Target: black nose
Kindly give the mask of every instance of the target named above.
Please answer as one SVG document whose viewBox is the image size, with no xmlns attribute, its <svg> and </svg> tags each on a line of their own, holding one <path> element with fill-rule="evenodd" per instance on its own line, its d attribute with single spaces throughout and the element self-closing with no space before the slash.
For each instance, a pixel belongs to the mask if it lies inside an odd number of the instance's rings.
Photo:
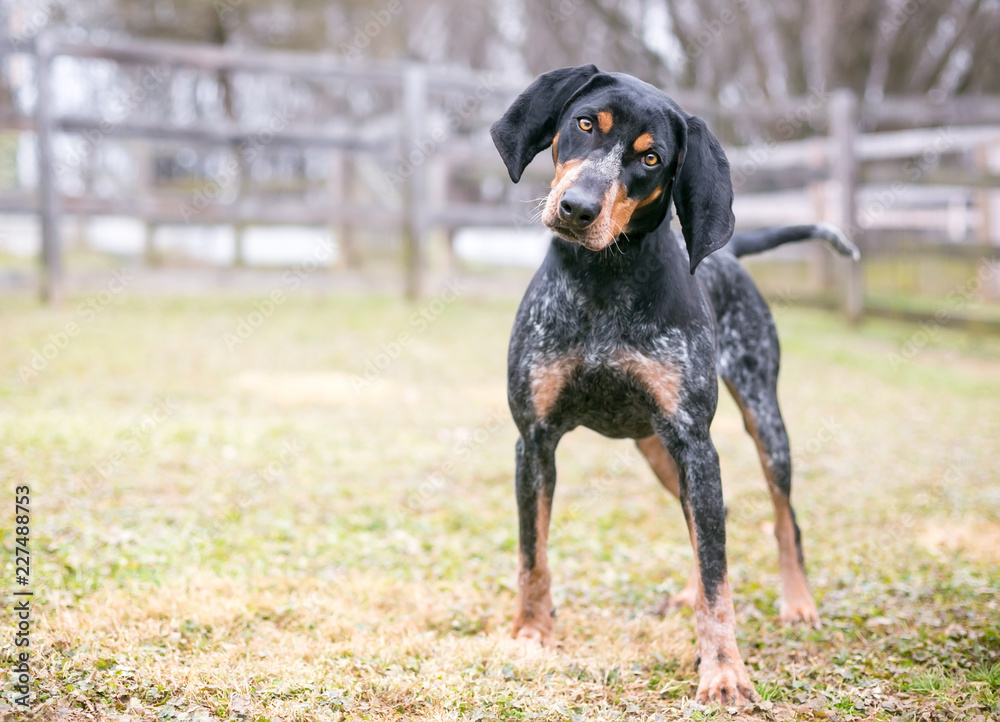
<svg viewBox="0 0 1000 722">
<path fill-rule="evenodd" d="M 559 206 L 559 215 L 562 221 L 568 225 L 578 230 L 585 229 L 596 220 L 602 209 L 601 198 L 592 195 L 578 188 L 569 188 L 563 194 Z"/>
</svg>

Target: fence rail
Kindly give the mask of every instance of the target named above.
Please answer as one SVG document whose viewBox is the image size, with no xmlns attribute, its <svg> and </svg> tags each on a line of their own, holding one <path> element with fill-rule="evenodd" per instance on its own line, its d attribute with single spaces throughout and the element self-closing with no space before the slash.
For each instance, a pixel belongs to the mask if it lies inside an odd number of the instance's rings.
<svg viewBox="0 0 1000 722">
<path fill-rule="evenodd" d="M 344 158 L 372 158 L 379 162 L 420 157 L 371 205 L 353 201 L 343 174 L 323 202 L 237 200 L 199 208 L 197 223 L 234 225 L 283 224 L 397 229 L 404 243 L 408 295 L 422 294 L 427 236 L 433 230 L 453 231 L 466 226 L 524 226 L 529 222 L 527 206 L 509 193 L 491 201 L 449 198 L 449 188 L 460 174 L 507 179 L 493 148 L 472 135 L 437 144 L 428 122 L 432 95 L 446 93 L 476 93 L 485 77 L 466 71 L 434 71 L 418 65 L 351 64 L 333 56 L 253 51 L 225 47 L 161 42 L 70 43 L 45 33 L 17 50 L 35 57 L 37 100 L 33 118 L 0 111 L 0 128 L 37 133 L 38 193 L 0 192 L 0 213 L 38 214 L 42 238 L 40 292 L 45 301 L 58 301 L 63 285 L 62 243 L 59 234 L 61 216 L 128 215 L 155 225 L 187 221 L 177 199 L 142 188 L 130 198 L 65 197 L 59 193 L 53 144 L 56 134 L 100 134 L 113 138 L 231 148 L 256 138 L 263 130 L 241 120 L 180 125 L 158 120 L 57 114 L 53 107 L 53 64 L 56 57 L 102 60 L 122 66 L 142 65 L 207 71 L 254 73 L 388 90 L 396 98 L 393 112 L 359 129 L 344 117 L 320 126 L 295 123 L 268 131 L 268 145 L 339 153 Z M 877 103 L 862 103 L 851 91 L 841 90 L 818 98 L 792 98 L 767 107 L 723 107 L 695 94 L 674 94 L 681 104 L 712 119 L 748 117 L 773 123 L 808 117 L 827 129 L 828 136 L 727 148 L 737 192 L 737 217 L 763 225 L 826 219 L 848 229 L 870 257 L 904 246 L 874 244 L 873 235 L 891 228 L 931 237 L 926 243 L 909 243 L 907 252 L 996 263 L 998 246 L 993 226 L 1000 217 L 1000 97 L 957 98 L 938 104 L 926 98 L 886 98 Z M 843 307 L 853 321 L 866 312 L 863 265 L 842 265 Z M 489 79 L 489 94 L 507 100 L 526 85 L 527 79 Z M 549 173 L 541 159 L 527 170 L 525 179 L 542 186 Z M 921 164 L 928 155 L 973 159 L 963 165 Z M 828 257 L 820 274 L 829 293 L 837 273 Z M 970 235 L 975 243 L 942 243 L 939 238 Z M 487 120 L 471 112 L 467 120 L 484 128 Z M 900 164 L 916 164 L 917 173 L 901 173 Z"/>
</svg>

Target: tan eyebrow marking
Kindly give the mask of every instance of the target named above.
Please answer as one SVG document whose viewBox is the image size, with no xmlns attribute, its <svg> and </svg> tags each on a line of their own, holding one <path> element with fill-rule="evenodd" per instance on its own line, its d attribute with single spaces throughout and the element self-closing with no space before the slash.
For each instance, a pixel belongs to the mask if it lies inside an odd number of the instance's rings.
<svg viewBox="0 0 1000 722">
<path fill-rule="evenodd" d="M 552 145 L 552 151 L 553 161 L 557 162 L 558 155 L 557 150 L 557 145 L 559 137 L 559 132 L 556 132 L 553 138 Z"/>
<path fill-rule="evenodd" d="M 605 133 L 609 132 L 613 124 L 613 119 L 611 113 L 608 111 L 600 111 L 597 115 L 598 125 L 601 132 Z"/>
<path fill-rule="evenodd" d="M 633 149 L 637 152 L 644 152 L 650 149 L 653 145 L 654 141 L 650 133 L 643 133 L 633 142 Z"/>
</svg>

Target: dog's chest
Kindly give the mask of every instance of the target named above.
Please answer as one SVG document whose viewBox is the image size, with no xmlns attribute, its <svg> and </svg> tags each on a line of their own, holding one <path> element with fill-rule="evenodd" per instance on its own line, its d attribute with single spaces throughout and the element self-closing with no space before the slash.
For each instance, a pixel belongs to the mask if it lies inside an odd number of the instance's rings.
<svg viewBox="0 0 1000 722">
<path fill-rule="evenodd" d="M 583 373 L 626 374 L 638 367 L 670 366 L 677 370 L 688 363 L 688 343 L 683 333 L 669 323 L 644 311 L 640 301 L 626 293 L 618 297 L 597 302 L 590 298 L 574 296 L 557 305 L 559 311 L 552 314 L 539 314 L 536 318 L 536 341 L 542 356 L 572 356 Z"/>
<path fill-rule="evenodd" d="M 568 423 L 585 425 L 608 436 L 622 437 L 648 433 L 651 415 L 658 412 L 672 415 L 680 409 L 688 363 L 688 343 L 677 329 L 664 329 L 636 312 L 625 303 L 605 308 L 563 306 L 558 317 L 545 322 L 544 313 L 534 319 L 532 351 L 526 360 L 530 368 L 532 404 L 537 414 L 544 417 L 557 416 Z"/>
</svg>

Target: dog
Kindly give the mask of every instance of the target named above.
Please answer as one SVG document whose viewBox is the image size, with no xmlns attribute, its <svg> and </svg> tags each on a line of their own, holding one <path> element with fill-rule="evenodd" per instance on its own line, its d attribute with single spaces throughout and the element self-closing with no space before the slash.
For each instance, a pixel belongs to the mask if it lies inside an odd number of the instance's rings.
<svg viewBox="0 0 1000 722">
<path fill-rule="evenodd" d="M 515 483 L 519 520 L 518 598 L 512 636 L 553 646 L 553 609 L 546 545 L 556 479 L 555 450 L 562 435 L 581 424 L 610 438 L 632 438 L 662 484 L 681 502 L 696 560 L 687 588 L 664 606 L 691 604 L 695 615 L 699 703 L 740 704 L 757 698 L 737 645 L 734 608 L 727 574 L 725 516 L 718 456 L 709 434 L 721 377 L 742 410 L 745 425 L 756 444 L 773 503 L 782 584 L 781 619 L 818 625 L 819 617 L 805 577 L 800 533 L 791 504 L 791 457 L 776 393 L 779 358 L 778 336 L 767 305 L 737 257 L 814 236 L 829 241 L 839 253 L 857 257 L 858 251 L 836 228 L 820 224 L 734 234 L 733 191 L 726 154 L 702 120 L 681 110 L 667 94 L 633 77 L 588 65 L 545 72 L 522 93 L 491 128 L 491 137 L 514 183 L 536 155 L 551 145 L 555 174 L 540 217 L 554 235 L 548 253 L 525 293 L 514 322 L 508 357 L 508 399 L 517 430 Z M 671 202 L 679 217 L 684 243 L 669 228 Z"/>
</svg>

